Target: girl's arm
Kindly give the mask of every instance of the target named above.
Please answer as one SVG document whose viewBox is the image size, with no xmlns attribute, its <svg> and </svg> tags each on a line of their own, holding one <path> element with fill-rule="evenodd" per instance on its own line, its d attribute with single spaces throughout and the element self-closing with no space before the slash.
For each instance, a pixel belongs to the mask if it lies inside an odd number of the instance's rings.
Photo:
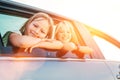
<svg viewBox="0 0 120 80">
<path fill-rule="evenodd" d="M 67 43 L 63 43 L 63 48 L 61 48 L 67 51 L 72 51 L 77 49 L 77 47 L 73 42 L 69 42 Z"/>
<path fill-rule="evenodd" d="M 88 54 L 93 52 L 93 49 L 87 46 L 79 46 L 81 45 L 78 46 L 73 43 L 74 42 L 70 42 L 68 43 L 64 43 L 63 48 L 64 50 L 68 51 L 72 51 L 77 50 L 78 51 L 86 54 L 87 53 Z"/>
<path fill-rule="evenodd" d="M 93 49 L 87 46 L 78 46 L 78 50 L 83 53 L 89 54 L 93 52 Z"/>
<path fill-rule="evenodd" d="M 24 48 L 26 48 L 30 47 L 35 44 L 41 41 L 41 39 L 32 37 L 31 36 L 21 35 L 17 33 L 11 33 L 9 37 L 9 40 L 13 46 Z"/>
<path fill-rule="evenodd" d="M 48 39 L 44 40 L 43 40 L 36 44 L 31 47 L 32 48 L 38 47 L 41 48 L 50 49 L 54 50 L 58 49 L 58 50 L 62 48 L 63 47 L 63 43 L 60 41 Z"/>
</svg>

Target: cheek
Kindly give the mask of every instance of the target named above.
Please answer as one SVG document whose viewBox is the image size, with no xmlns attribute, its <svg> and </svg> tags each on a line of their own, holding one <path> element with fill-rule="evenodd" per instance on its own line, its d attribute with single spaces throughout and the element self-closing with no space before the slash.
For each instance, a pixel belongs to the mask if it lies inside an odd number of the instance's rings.
<svg viewBox="0 0 120 80">
<path fill-rule="evenodd" d="M 68 34 L 69 37 L 67 38 L 71 39 L 72 37 L 72 35 L 70 34 Z"/>
<path fill-rule="evenodd" d="M 60 33 L 56 35 L 57 40 L 64 41 L 70 41 L 71 39 L 71 34 L 65 33 Z"/>
<path fill-rule="evenodd" d="M 60 34 L 57 36 L 59 38 L 57 39 L 63 42 L 67 40 L 66 39 L 64 35 L 62 34 Z"/>
<path fill-rule="evenodd" d="M 30 35 L 31 33 L 29 32 L 35 28 L 31 25 L 30 25 L 26 27 L 25 33 L 26 35 Z"/>
<path fill-rule="evenodd" d="M 46 37 L 46 35 L 44 34 L 40 34 L 40 38 L 42 39 Z"/>
</svg>

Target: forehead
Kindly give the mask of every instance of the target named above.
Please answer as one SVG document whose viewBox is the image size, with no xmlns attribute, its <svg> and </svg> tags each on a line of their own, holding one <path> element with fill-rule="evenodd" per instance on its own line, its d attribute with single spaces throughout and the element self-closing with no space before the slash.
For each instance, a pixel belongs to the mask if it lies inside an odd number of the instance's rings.
<svg viewBox="0 0 120 80">
<path fill-rule="evenodd" d="M 47 20 L 47 19 L 43 17 L 39 17 L 33 20 L 36 21 Z"/>
<path fill-rule="evenodd" d="M 49 26 L 50 24 L 47 19 L 43 18 L 38 18 L 33 21 L 34 22 L 42 26 Z"/>
<path fill-rule="evenodd" d="M 47 22 L 48 24 L 48 20 L 46 18 L 40 17 L 41 18 L 37 18 L 32 21 L 38 21 L 41 22 L 39 21 L 43 22 Z"/>
<path fill-rule="evenodd" d="M 64 26 L 66 25 L 62 26 L 59 26 L 59 30 L 66 31 L 70 31 L 70 27 L 68 26 Z"/>
</svg>

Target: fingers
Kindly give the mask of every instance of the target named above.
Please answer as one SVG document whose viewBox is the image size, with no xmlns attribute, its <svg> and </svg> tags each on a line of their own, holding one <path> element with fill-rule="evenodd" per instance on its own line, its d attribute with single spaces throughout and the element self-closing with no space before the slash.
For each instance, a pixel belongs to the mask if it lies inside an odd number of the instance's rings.
<svg viewBox="0 0 120 80">
<path fill-rule="evenodd" d="M 30 54 L 31 53 L 34 47 L 31 47 L 29 50 Z"/>
<path fill-rule="evenodd" d="M 26 52 L 31 53 L 34 47 L 29 47 L 31 48 L 27 48 L 23 51 Z"/>
<path fill-rule="evenodd" d="M 29 49 L 30 48 L 25 48 L 24 52 L 27 52 Z"/>
</svg>

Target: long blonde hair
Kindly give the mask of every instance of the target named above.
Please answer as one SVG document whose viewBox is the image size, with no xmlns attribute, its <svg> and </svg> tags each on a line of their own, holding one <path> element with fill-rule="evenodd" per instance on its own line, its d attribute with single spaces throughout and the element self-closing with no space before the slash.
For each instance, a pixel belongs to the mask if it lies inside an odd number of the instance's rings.
<svg viewBox="0 0 120 80">
<path fill-rule="evenodd" d="M 49 38 L 51 38 L 53 35 L 52 31 L 53 33 L 54 24 L 53 20 L 49 15 L 45 13 L 40 12 L 33 15 L 33 16 L 29 18 L 27 22 L 20 28 L 20 32 L 24 35 L 25 30 L 27 26 L 29 26 L 30 23 L 36 19 L 41 17 L 42 18 L 47 19 L 50 24 L 50 26 L 47 36 Z"/>
<path fill-rule="evenodd" d="M 60 27 L 69 27 L 70 28 L 71 38 L 70 42 L 75 42 L 73 43 L 78 44 L 77 36 L 76 35 L 74 30 L 74 26 L 68 21 L 65 20 L 61 22 L 56 25 L 55 34 L 55 40 L 56 38 L 56 34 L 60 32 L 59 31 Z"/>
</svg>

